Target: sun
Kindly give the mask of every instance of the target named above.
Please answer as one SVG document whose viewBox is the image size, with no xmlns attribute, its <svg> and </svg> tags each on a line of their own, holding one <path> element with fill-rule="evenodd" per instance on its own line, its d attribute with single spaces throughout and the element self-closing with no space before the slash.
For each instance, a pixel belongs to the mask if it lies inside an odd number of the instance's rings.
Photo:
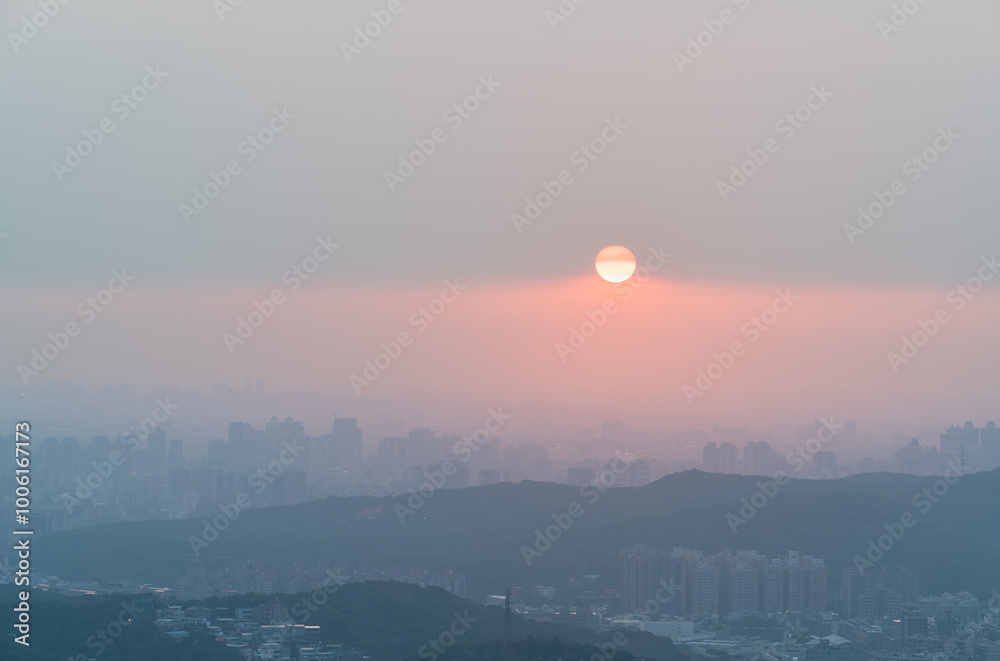
<svg viewBox="0 0 1000 661">
<path fill-rule="evenodd" d="M 636 261 L 633 253 L 628 249 L 622 246 L 615 245 L 607 247 L 600 251 L 596 258 L 595 265 L 597 272 L 604 280 L 614 283 L 620 283 L 630 278 L 636 270 Z"/>
</svg>

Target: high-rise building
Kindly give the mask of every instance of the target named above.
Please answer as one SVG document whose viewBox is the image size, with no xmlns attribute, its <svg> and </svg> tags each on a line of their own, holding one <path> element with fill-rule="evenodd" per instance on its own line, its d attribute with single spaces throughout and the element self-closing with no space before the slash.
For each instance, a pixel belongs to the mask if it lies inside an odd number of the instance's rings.
<svg viewBox="0 0 1000 661">
<path fill-rule="evenodd" d="M 842 585 L 841 614 L 844 619 L 851 619 L 858 616 L 859 612 L 859 600 L 864 588 L 864 578 L 858 570 L 853 568 L 845 567 L 843 574 Z"/>
<path fill-rule="evenodd" d="M 362 429 L 358 426 L 356 418 L 335 418 L 328 453 L 328 459 L 334 467 L 349 471 L 356 471 L 360 469 L 362 462 Z"/>
<path fill-rule="evenodd" d="M 758 475 L 760 476 L 773 474 L 775 469 L 775 457 L 776 455 L 768 443 L 764 441 L 750 441 L 744 449 L 743 458 L 743 472 L 750 475 Z"/>
<path fill-rule="evenodd" d="M 761 567 L 754 561 L 745 559 L 738 561 L 732 571 L 733 575 L 732 586 L 732 611 L 744 614 L 749 614 L 761 611 L 758 600 L 760 593 L 759 587 Z"/>
<path fill-rule="evenodd" d="M 826 609 L 827 594 L 825 561 L 810 555 L 801 556 L 793 551 L 785 557 L 770 559 L 752 550 L 727 550 L 705 558 L 701 552 L 688 549 L 676 548 L 671 552 L 660 552 L 660 572 L 661 586 L 671 586 L 669 599 L 665 599 L 661 612 L 679 615 L 777 614 L 790 611 L 815 613 Z"/>
<path fill-rule="evenodd" d="M 620 459 L 616 458 L 607 462 L 604 467 L 603 479 L 612 479 L 612 483 L 607 486 L 613 487 L 625 487 L 628 485 L 627 480 L 627 468 Z"/>
<path fill-rule="evenodd" d="M 408 451 L 408 439 L 404 437 L 387 437 L 379 440 L 378 452 L 379 459 L 394 470 L 401 470 L 409 466 Z"/>
<path fill-rule="evenodd" d="M 980 449 L 989 466 L 1000 466 L 1000 430 L 994 421 L 988 421 L 985 427 L 980 430 Z"/>
<path fill-rule="evenodd" d="M 807 555 L 804 558 L 808 583 L 807 590 L 807 607 L 813 611 L 824 611 L 827 607 L 827 569 L 823 560 Z"/>
<path fill-rule="evenodd" d="M 675 548 L 671 553 L 661 552 L 661 586 L 666 584 L 670 589 L 666 595 L 666 602 L 661 605 L 661 611 L 675 615 L 685 615 L 691 612 L 693 601 L 693 571 L 695 566 L 703 557 L 702 552 L 689 549 Z"/>
<path fill-rule="evenodd" d="M 169 443 L 167 462 L 169 467 L 173 468 L 181 466 L 183 462 L 183 441 L 180 439 L 171 439 Z"/>
<path fill-rule="evenodd" d="M 783 612 L 785 608 L 786 580 L 786 573 L 785 568 L 781 559 L 777 558 L 770 560 L 765 569 L 765 595 L 764 610 L 766 614 L 770 615 Z"/>
<path fill-rule="evenodd" d="M 721 466 L 721 458 L 720 451 L 715 441 L 710 441 L 703 447 L 703 468 L 705 472 L 712 473 L 719 473 L 723 472 Z"/>
<path fill-rule="evenodd" d="M 814 457 L 814 468 L 815 476 L 820 479 L 834 479 L 838 477 L 838 466 L 836 454 L 831 451 L 818 451 Z"/>
<path fill-rule="evenodd" d="M 162 428 L 157 428 L 150 433 L 148 438 L 149 460 L 150 467 L 159 467 L 166 466 L 168 461 L 167 443 L 166 432 Z"/>
<path fill-rule="evenodd" d="M 958 454 L 963 447 L 967 450 L 976 449 L 980 448 L 980 430 L 974 426 L 971 421 L 967 421 L 962 428 L 953 426 L 940 435 L 940 450 L 950 456 L 954 456 Z"/>
<path fill-rule="evenodd" d="M 231 422 L 229 426 L 228 443 L 228 451 L 237 456 L 253 457 L 258 455 L 260 449 L 257 443 L 257 437 L 253 428 L 249 423 L 239 422 Z"/>
<path fill-rule="evenodd" d="M 719 614 L 719 569 L 707 560 L 702 560 L 697 562 L 693 570 L 692 590 L 693 594 L 692 612 L 699 615 L 712 615 Z"/>
<path fill-rule="evenodd" d="M 900 617 L 902 604 L 901 596 L 894 589 L 880 586 L 867 589 L 859 598 L 859 605 L 858 616 L 864 619 L 874 620 L 886 617 L 896 619 Z"/>
<path fill-rule="evenodd" d="M 727 442 L 722 442 L 719 447 L 719 456 L 721 472 L 727 474 L 735 474 L 739 472 L 738 449 L 734 444 Z"/>
<path fill-rule="evenodd" d="M 655 599 L 656 592 L 661 574 L 660 560 L 661 556 L 659 550 L 645 547 L 640 545 L 620 552 L 620 607 L 623 612 L 639 610 L 646 610 L 651 599 Z"/>
<path fill-rule="evenodd" d="M 631 487 L 641 487 L 650 483 L 650 464 L 649 459 L 639 458 L 633 460 L 629 465 L 627 469 L 627 485 Z"/>
</svg>

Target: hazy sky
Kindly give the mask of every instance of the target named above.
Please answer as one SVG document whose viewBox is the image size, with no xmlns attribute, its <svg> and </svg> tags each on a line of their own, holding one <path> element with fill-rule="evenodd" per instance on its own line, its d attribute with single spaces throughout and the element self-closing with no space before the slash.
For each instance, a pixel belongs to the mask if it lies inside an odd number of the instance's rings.
<svg viewBox="0 0 1000 661">
<path fill-rule="evenodd" d="M 398 332 L 411 331 L 415 342 L 362 394 L 637 402 L 687 413 L 796 406 L 822 410 L 827 403 L 941 402 L 943 397 L 996 397 L 999 277 L 959 310 L 945 297 L 1000 249 L 996 184 L 1000 160 L 1000 6 L 987 0 L 926 3 L 885 40 L 877 22 L 891 20 L 893 1 L 831 3 L 751 0 L 678 3 L 590 0 L 553 30 L 545 13 L 561 3 L 535 0 L 402 0 L 390 23 L 347 63 L 342 45 L 390 2 L 244 2 L 221 20 L 210 1 L 69 3 L 27 42 L 10 37 L 38 7 L 20 0 L 0 6 L 3 145 L 0 232 L 0 379 L 19 384 L 18 367 L 69 321 L 84 322 L 83 331 L 33 382 L 58 377 L 84 381 L 199 384 L 248 378 L 351 392 L 350 378 Z M 779 286 L 803 296 L 711 389 L 689 406 L 681 389 L 735 340 L 748 340 L 742 325 L 771 305 Z M 607 244 L 627 245 L 643 259 L 652 246 L 671 253 L 666 265 L 629 302 L 594 278 L 593 257 Z M 943 307 L 952 315 L 940 334 L 896 374 L 885 356 Z M 276 287 L 288 295 L 273 317 L 231 353 L 222 336 Z M 610 296 L 622 307 L 580 351 L 562 362 L 555 346 Z M 551 207 L 519 233 L 510 219 L 564 169 L 574 178 Z M 232 160 L 241 168 L 224 191 L 186 225 L 179 207 Z M 76 308 L 124 267 L 136 280 L 88 325 Z M 898 179 L 906 191 L 852 244 L 843 228 Z M 468 287 L 423 333 L 409 318 L 454 277 Z M 384 173 L 435 133 L 446 137 L 413 175 L 390 190 Z M 341 245 L 295 292 L 282 274 L 312 255 L 319 236 Z M 52 168 L 105 117 L 115 128 L 69 173 Z M 767 162 L 724 202 L 716 183 L 770 143 Z M 674 55 L 726 10 L 721 33 L 679 72 Z M 285 118 L 282 131 L 259 152 L 243 141 L 268 125 L 277 108 Z M 829 94 L 794 131 L 778 121 L 809 101 L 816 89 Z M 579 149 L 603 133 L 616 139 L 581 171 Z M 936 142 L 947 147 L 927 169 L 907 162 Z M 483 98 L 467 119 L 447 110 L 478 90 Z M 145 78 L 148 88 L 126 113 L 120 100 Z M 167 74 L 156 83 L 147 66 Z"/>
</svg>

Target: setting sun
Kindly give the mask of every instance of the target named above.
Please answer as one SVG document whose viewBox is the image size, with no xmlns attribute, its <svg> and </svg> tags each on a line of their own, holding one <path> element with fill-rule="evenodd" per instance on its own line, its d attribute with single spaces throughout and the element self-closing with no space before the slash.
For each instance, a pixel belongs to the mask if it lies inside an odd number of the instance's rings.
<svg viewBox="0 0 1000 661">
<path fill-rule="evenodd" d="M 601 277 L 608 282 L 617 283 L 623 282 L 632 276 L 636 268 L 636 261 L 633 253 L 627 248 L 615 245 L 604 248 L 597 256 L 595 263 L 596 270 Z"/>
</svg>

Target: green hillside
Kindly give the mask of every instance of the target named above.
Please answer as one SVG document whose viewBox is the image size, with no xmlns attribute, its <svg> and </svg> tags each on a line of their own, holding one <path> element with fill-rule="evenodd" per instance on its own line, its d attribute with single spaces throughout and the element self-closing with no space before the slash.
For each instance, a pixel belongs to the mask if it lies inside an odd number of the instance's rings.
<svg viewBox="0 0 1000 661">
<path fill-rule="evenodd" d="M 610 489 L 603 493 L 555 484 L 526 482 L 457 490 L 439 490 L 403 524 L 393 512 L 396 504 L 406 504 L 406 498 L 333 498 L 287 507 L 245 511 L 201 553 L 274 560 L 284 564 L 365 563 L 438 569 L 449 566 L 466 575 L 468 594 L 474 601 L 513 585 L 566 585 L 569 575 L 600 574 L 610 587 L 617 583 L 617 554 L 621 548 L 638 542 L 662 548 L 685 546 L 711 553 L 727 548 L 750 548 L 772 556 L 794 550 L 826 558 L 832 580 L 838 580 L 840 568 L 866 552 L 869 543 L 909 511 L 917 520 L 881 561 L 919 569 L 924 592 L 968 590 L 983 594 L 1000 585 L 1000 471 L 965 476 L 924 513 L 912 500 L 936 479 L 901 475 L 869 474 L 828 481 L 792 480 L 734 534 L 726 515 L 739 513 L 742 498 L 751 498 L 764 478 L 687 472 L 666 477 L 642 488 Z M 203 531 L 201 519 L 118 524 L 40 537 L 34 558 L 37 565 L 65 579 L 128 579 L 170 586 L 184 558 L 194 557 L 189 538 Z M 522 547 L 534 545 L 537 531 L 553 524 L 552 514 L 561 518 L 575 502 L 578 515 L 547 551 L 527 565 Z M 373 518 L 367 515 L 380 506 L 384 513 Z"/>
</svg>

